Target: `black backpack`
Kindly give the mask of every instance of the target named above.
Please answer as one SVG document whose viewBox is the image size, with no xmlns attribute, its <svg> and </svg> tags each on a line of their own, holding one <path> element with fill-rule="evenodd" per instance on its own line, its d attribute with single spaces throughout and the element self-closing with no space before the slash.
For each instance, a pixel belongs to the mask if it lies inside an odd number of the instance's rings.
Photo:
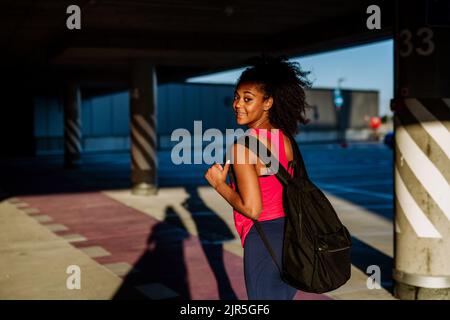
<svg viewBox="0 0 450 320">
<path fill-rule="evenodd" d="M 270 254 L 280 271 L 281 278 L 290 285 L 302 291 L 316 293 L 322 293 L 334 290 L 346 283 L 351 276 L 351 260 L 350 256 L 351 244 L 351 237 L 346 227 L 342 224 L 330 202 L 319 188 L 309 179 L 300 150 L 293 136 L 287 135 L 290 139 L 294 154 L 292 165 L 294 169 L 293 178 L 280 163 L 276 176 L 283 185 L 283 205 L 286 215 L 283 247 L 282 266 L 278 265 L 274 252 L 258 220 L 253 220 L 256 228 Z M 239 138 L 237 143 L 243 143 L 251 150 L 255 145 L 257 149 L 251 151 L 260 156 L 259 150 L 271 160 L 266 163 L 259 157 L 266 167 L 270 169 L 270 161 L 278 161 L 265 146 L 262 142 L 252 136 L 245 136 L 244 142 Z M 232 178 L 236 179 L 231 165 Z M 257 140 L 250 143 L 250 139 Z"/>
</svg>

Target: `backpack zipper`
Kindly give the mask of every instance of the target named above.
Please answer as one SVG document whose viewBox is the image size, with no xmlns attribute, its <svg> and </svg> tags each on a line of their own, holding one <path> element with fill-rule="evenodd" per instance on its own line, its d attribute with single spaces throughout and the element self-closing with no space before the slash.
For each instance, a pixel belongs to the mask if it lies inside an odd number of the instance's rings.
<svg viewBox="0 0 450 320">
<path fill-rule="evenodd" d="M 351 247 L 349 246 L 345 246 L 347 247 L 339 248 L 340 249 L 326 250 L 324 249 L 319 247 L 318 250 L 319 251 L 324 251 L 329 252 L 331 253 L 345 250 Z"/>
</svg>

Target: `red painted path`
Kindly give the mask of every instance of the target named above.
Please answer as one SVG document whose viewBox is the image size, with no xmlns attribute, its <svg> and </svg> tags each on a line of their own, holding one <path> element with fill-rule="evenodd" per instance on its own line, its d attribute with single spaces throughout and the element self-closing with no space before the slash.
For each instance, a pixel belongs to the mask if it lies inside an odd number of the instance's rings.
<svg viewBox="0 0 450 320">
<path fill-rule="evenodd" d="M 177 221 L 175 213 L 169 213 L 169 222 L 162 222 L 110 198 L 100 192 L 65 194 L 38 196 L 24 196 L 19 198 L 53 219 L 50 223 L 64 224 L 68 230 L 55 233 L 59 235 L 70 234 L 79 234 L 85 237 L 86 241 L 72 243 L 77 248 L 99 246 L 108 251 L 112 255 L 94 258 L 99 264 L 125 262 L 135 267 L 138 271 L 124 277 L 124 283 L 131 288 L 152 283 L 162 284 L 174 291 L 183 299 L 215 299 L 236 297 L 240 299 L 247 299 L 244 283 L 242 258 L 222 249 L 221 245 L 202 245 L 197 237 L 189 234 L 179 225 L 170 221 Z M 329 296 L 299 292 L 295 299 L 330 299 Z M 128 291 L 124 291 L 125 296 L 117 296 L 131 298 L 136 297 Z M 208 256 L 212 262 L 212 267 L 208 262 Z"/>
</svg>

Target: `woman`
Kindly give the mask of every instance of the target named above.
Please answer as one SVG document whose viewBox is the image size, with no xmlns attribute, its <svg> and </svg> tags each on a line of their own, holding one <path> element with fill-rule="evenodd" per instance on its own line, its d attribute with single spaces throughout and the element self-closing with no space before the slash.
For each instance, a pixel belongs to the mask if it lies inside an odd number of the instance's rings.
<svg viewBox="0 0 450 320">
<path fill-rule="evenodd" d="M 244 269 L 246 289 L 249 299 L 293 299 L 296 293 L 296 289 L 283 282 L 276 266 L 254 226 L 253 218 L 260 222 L 275 252 L 279 265 L 281 265 L 285 214 L 282 203 L 282 193 L 283 187 L 274 174 L 268 175 L 263 163 L 254 153 L 240 144 L 233 144 L 233 159 L 238 159 L 232 163 L 237 187 L 232 183 L 228 186 L 226 179 L 230 164 L 228 160 L 224 167 L 218 164 L 211 166 L 204 176 L 210 184 L 233 208 L 235 224 L 244 249 Z M 233 104 L 237 124 L 248 126 L 250 134 L 254 135 L 276 155 L 280 164 L 284 166 L 292 176 L 293 172 L 288 164 L 293 158 L 293 150 L 287 135 L 296 135 L 299 123 L 308 123 L 305 114 L 306 103 L 304 88 L 310 85 L 306 77 L 308 73 L 301 70 L 297 64 L 289 62 L 284 58 L 259 57 L 253 59 L 252 65 L 243 72 L 237 82 Z"/>
</svg>

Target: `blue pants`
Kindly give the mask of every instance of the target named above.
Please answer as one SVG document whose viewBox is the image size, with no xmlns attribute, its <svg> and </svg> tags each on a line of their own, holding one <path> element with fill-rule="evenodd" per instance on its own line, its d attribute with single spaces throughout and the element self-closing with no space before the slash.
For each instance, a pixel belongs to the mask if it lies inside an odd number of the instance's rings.
<svg viewBox="0 0 450 320">
<path fill-rule="evenodd" d="M 263 242 L 254 225 L 253 225 L 246 237 L 244 244 L 244 271 L 247 294 L 249 300 L 292 300 L 297 292 L 297 288 L 294 288 L 282 281 L 279 271 Z M 272 220 L 264 221 L 260 223 L 275 253 L 279 265 L 281 266 L 285 217 Z"/>
</svg>

